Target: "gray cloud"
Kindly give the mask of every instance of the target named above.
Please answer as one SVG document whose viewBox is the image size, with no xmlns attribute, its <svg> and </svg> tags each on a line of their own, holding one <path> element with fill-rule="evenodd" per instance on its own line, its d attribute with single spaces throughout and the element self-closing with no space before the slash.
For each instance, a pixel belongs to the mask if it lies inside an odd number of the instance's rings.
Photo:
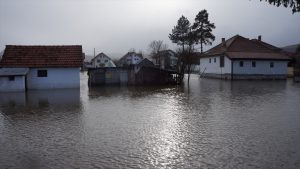
<svg viewBox="0 0 300 169">
<path fill-rule="evenodd" d="M 262 35 L 265 41 L 278 46 L 283 46 L 298 43 L 300 42 L 300 13 L 292 14 L 291 10 L 283 7 L 279 8 L 254 0 L 250 1 L 232 0 L 223 1 L 215 0 L 42 0 L 0 0 L 0 49 L 3 50 L 6 44 L 40 44 L 44 45 L 81 44 L 87 54 L 92 54 L 95 47 L 97 52 L 116 53 L 121 55 L 126 52 L 131 48 L 147 51 L 150 40 L 164 40 L 172 48 L 177 47 L 169 41 L 168 36 L 180 15 L 186 15 L 192 23 L 197 12 L 203 9 L 207 9 L 210 15 L 211 21 L 215 23 L 217 28 L 213 31 L 217 38 L 214 44 L 219 43 L 222 37 L 228 38 L 236 34 L 251 38 L 255 38 L 258 35 Z"/>
</svg>

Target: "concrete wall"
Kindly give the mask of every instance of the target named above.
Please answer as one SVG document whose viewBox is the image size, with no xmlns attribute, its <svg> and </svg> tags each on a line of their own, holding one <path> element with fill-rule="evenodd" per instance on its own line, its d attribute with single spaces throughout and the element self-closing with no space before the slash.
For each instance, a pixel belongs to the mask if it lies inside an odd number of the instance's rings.
<svg viewBox="0 0 300 169">
<path fill-rule="evenodd" d="M 174 76 L 171 76 L 174 72 L 167 71 L 152 67 L 143 67 L 137 72 L 134 71 L 134 67 L 128 68 L 124 68 L 118 67 L 116 68 L 105 68 L 89 69 L 88 76 L 89 74 L 89 82 L 88 82 L 90 86 L 105 85 L 110 85 L 114 84 L 119 85 L 130 85 L 151 84 L 165 84 L 174 83 L 174 79 L 172 77 Z"/>
<path fill-rule="evenodd" d="M 13 76 L 15 77 L 14 81 L 9 81 L 9 77 L 5 76 L 1 77 L 0 78 L 0 92 L 13 92 L 11 91 L 16 92 L 25 91 L 25 76 Z"/>
<path fill-rule="evenodd" d="M 288 70 L 287 63 L 289 62 L 285 61 L 273 61 L 249 60 L 243 60 L 243 67 L 240 67 L 240 61 L 242 60 L 234 60 L 233 63 L 233 74 L 238 75 L 244 74 L 245 75 L 250 75 L 248 74 L 257 75 L 287 75 Z M 255 61 L 256 63 L 256 67 L 252 67 L 252 61 Z M 274 63 L 274 67 L 272 69 L 270 66 L 270 62 L 272 62 Z"/>
<path fill-rule="evenodd" d="M 44 89 L 65 88 L 79 88 L 80 86 L 80 68 L 34 68 L 30 69 L 27 75 L 27 88 L 30 89 Z M 48 77 L 38 77 L 37 75 L 37 71 L 39 70 L 47 70 Z"/>
<path fill-rule="evenodd" d="M 114 84 L 127 84 L 128 82 L 128 75 L 130 72 L 130 70 L 128 69 L 117 67 L 115 68 L 104 68 L 90 69 L 88 73 L 89 77 L 88 83 L 90 84 L 88 85 L 97 85 Z"/>
<path fill-rule="evenodd" d="M 215 74 L 231 74 L 231 60 L 225 56 L 224 57 L 224 67 L 220 67 L 220 56 L 214 56 L 216 57 L 212 57 L 202 58 L 200 60 L 200 73 Z M 209 61 L 211 58 L 211 63 L 209 63 Z M 214 59 L 216 59 L 216 62 L 214 62 Z"/>
</svg>

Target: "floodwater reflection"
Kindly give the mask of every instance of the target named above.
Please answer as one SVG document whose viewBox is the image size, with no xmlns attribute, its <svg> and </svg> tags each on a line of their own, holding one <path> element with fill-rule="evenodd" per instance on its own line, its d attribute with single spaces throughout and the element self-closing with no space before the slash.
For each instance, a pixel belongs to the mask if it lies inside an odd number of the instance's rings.
<svg viewBox="0 0 300 169">
<path fill-rule="evenodd" d="M 22 112 L 22 110 L 29 108 L 33 110 L 42 109 L 42 108 L 47 109 L 53 109 L 55 110 L 60 109 L 64 109 L 68 110 L 77 111 L 81 108 L 80 93 L 80 89 L 62 89 L 58 90 L 32 90 L 25 92 L 0 93 L 0 110 L 5 114 Z"/>
<path fill-rule="evenodd" d="M 300 112 L 300 84 L 295 84 L 291 81 L 228 81 L 208 79 L 201 79 L 192 75 L 190 85 L 178 86 L 131 86 L 125 87 L 119 86 L 88 88 L 87 83 L 87 78 L 86 74 L 81 74 L 81 89 L 76 91 L 31 91 L 26 94 L 16 93 L 0 95 L 0 168 L 292 168 L 300 168 Z"/>
</svg>

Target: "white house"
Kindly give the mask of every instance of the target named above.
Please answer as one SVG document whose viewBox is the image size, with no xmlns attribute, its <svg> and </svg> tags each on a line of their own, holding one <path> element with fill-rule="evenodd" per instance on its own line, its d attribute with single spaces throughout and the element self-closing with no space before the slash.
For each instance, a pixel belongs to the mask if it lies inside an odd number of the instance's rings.
<svg viewBox="0 0 300 169">
<path fill-rule="evenodd" d="M 118 62 L 118 66 L 123 67 L 123 66 L 136 65 L 139 63 L 143 60 L 143 56 L 140 54 L 138 54 L 134 52 L 129 52 L 121 58 Z"/>
<path fill-rule="evenodd" d="M 83 62 L 82 47 L 78 45 L 70 46 L 21 46 L 7 45 L 4 52 L 2 60 L 0 62 L 0 67 L 11 71 L 15 70 L 16 71 L 22 68 L 26 69 L 28 71 L 23 71 L 23 75 L 18 75 L 11 73 L 7 79 L 0 81 L 0 86 L 8 83 L 13 84 L 13 87 L 7 88 L 2 90 L 10 90 L 17 89 L 15 90 L 34 89 L 41 89 L 64 88 L 80 88 L 80 68 Z M 14 79 L 11 77 L 14 76 Z"/>
<path fill-rule="evenodd" d="M 160 67 L 162 69 L 174 69 L 176 68 L 178 59 L 175 52 L 171 50 L 163 50 L 165 51 L 161 51 L 157 53 L 157 54 L 152 57 L 153 59 L 153 61 L 155 65 Z"/>
<path fill-rule="evenodd" d="M 99 54 L 92 59 L 91 62 L 93 68 L 104 67 L 116 67 L 116 66 L 110 57 L 109 57 L 103 53 L 101 53 Z"/>
<path fill-rule="evenodd" d="M 25 86 L 26 74 L 28 73 L 29 69 L 27 68 L 0 68 L 0 92 L 20 92 L 25 91 Z"/>
<path fill-rule="evenodd" d="M 226 79 L 286 79 L 288 67 L 287 66 L 289 60 L 288 56 L 281 53 L 276 47 L 261 41 L 261 35 L 258 39 L 252 40 L 248 39 L 238 35 L 226 40 L 222 37 L 222 43 L 216 46 L 204 53 L 204 54 L 200 59 L 200 71 L 201 77 L 225 78 Z"/>
</svg>

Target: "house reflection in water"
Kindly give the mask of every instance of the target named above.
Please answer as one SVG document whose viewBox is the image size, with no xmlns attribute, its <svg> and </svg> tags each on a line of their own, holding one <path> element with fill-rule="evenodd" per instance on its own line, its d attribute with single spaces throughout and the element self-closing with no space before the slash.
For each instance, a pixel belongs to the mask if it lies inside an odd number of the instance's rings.
<svg viewBox="0 0 300 169">
<path fill-rule="evenodd" d="M 33 110 L 35 109 L 44 108 L 54 110 L 67 110 L 65 111 L 79 110 L 81 106 L 80 97 L 80 89 L 58 89 L 56 90 L 31 90 L 24 92 L 0 93 L 0 110 L 4 113 L 13 113 L 14 111 L 18 112 L 22 112 L 23 108 L 28 110 L 28 108 Z"/>
</svg>

